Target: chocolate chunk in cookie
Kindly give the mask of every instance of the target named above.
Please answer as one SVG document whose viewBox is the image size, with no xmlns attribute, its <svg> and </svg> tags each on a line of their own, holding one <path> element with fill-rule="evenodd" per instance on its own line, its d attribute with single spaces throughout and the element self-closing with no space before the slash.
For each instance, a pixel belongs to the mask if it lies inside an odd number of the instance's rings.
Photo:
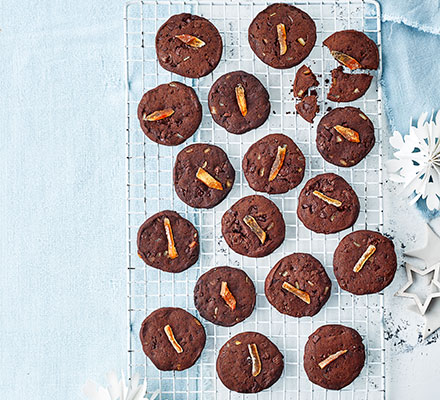
<svg viewBox="0 0 440 400">
<path fill-rule="evenodd" d="M 310 95 L 305 97 L 298 103 L 297 103 L 295 107 L 298 113 L 303 119 L 312 124 L 316 115 L 320 109 L 317 103 L 317 95 Z"/>
<path fill-rule="evenodd" d="M 144 352 L 157 368 L 164 371 L 175 370 L 181 371 L 191 367 L 198 359 L 205 345 L 206 337 L 204 328 L 198 320 L 192 315 L 186 311 L 180 308 L 175 308 L 168 307 L 158 309 L 151 313 L 143 322 L 140 331 L 140 338 Z"/>
<path fill-rule="evenodd" d="M 146 264 L 163 271 L 177 273 L 185 270 L 197 262 L 199 255 L 199 242 L 198 233 L 192 223 L 182 217 L 177 212 L 166 210 L 153 215 L 144 222 L 139 229 L 137 237 L 138 254 Z"/>
<path fill-rule="evenodd" d="M 273 194 L 285 193 L 299 185 L 303 179 L 305 167 L 305 158 L 303 154 L 292 139 L 282 134 L 272 134 L 266 136 L 250 146 L 243 159 L 242 163 L 242 167 L 245 177 L 251 188 L 257 191 Z"/>
<path fill-rule="evenodd" d="M 342 108 L 335 108 L 323 117 L 318 124 L 316 140 L 317 149 L 325 160 L 335 165 L 343 167 L 350 167 L 359 163 L 371 150 L 375 143 L 374 127 L 371 121 L 359 108 L 351 107 L 344 107 Z"/>
<path fill-rule="evenodd" d="M 365 362 L 365 350 L 361 337 L 357 331 L 351 328 L 341 325 L 324 325 L 319 328 L 313 333 L 309 337 L 304 349 L 304 368 L 310 381 L 324 388 L 334 390 L 338 390 L 348 385 L 360 374 Z"/>
<path fill-rule="evenodd" d="M 273 68 L 285 69 L 290 68 L 302 62 L 310 53 L 316 41 L 316 27 L 314 22 L 307 13 L 289 4 L 277 3 L 271 5 L 259 13 L 254 19 L 250 25 L 248 31 L 248 38 L 250 46 L 259 59 Z"/>
<path fill-rule="evenodd" d="M 327 173 L 318 175 L 308 181 L 299 196 L 298 202 L 297 213 L 298 217 L 307 228 L 315 232 L 327 234 L 339 232 L 352 226 L 358 218 L 360 207 L 359 201 L 357 195 L 348 183 L 341 177 L 332 173 Z"/>
<path fill-rule="evenodd" d="M 393 242 L 389 239 L 377 232 L 366 230 L 361 230 L 350 233 L 342 239 L 335 251 L 333 262 L 335 275 L 341 288 L 354 294 L 359 295 L 375 293 L 379 292 L 389 285 L 393 279 L 397 268 L 397 261 Z"/>
<path fill-rule="evenodd" d="M 221 202 L 228 194 L 232 188 L 235 178 L 235 172 L 225 152 L 220 148 L 216 146 L 207 144 L 193 144 L 180 151 L 176 158 L 173 174 L 174 184 L 176 192 L 180 199 L 191 207 L 198 208 L 212 208 Z"/>
<path fill-rule="evenodd" d="M 301 253 L 295 253 L 281 259 L 273 268 L 268 275 L 265 281 L 265 293 L 268 300 L 279 312 L 295 317 L 312 316 L 319 312 L 330 296 L 331 290 L 331 282 L 322 264 L 315 258 L 309 254 Z"/>
<path fill-rule="evenodd" d="M 240 393 L 256 393 L 268 388 L 274 384 L 280 377 L 284 368 L 283 356 L 276 346 L 265 336 L 259 333 L 253 332 L 243 332 L 233 337 L 223 345 L 219 352 L 216 365 L 218 375 L 223 384 L 230 390 Z"/>
<path fill-rule="evenodd" d="M 263 257 L 271 253 L 282 244 L 285 237 L 285 222 L 277 206 L 270 200 L 262 196 L 256 195 L 252 195 L 243 198 L 236 202 L 230 209 L 226 211 L 222 218 L 222 233 L 226 241 L 230 248 L 239 254 L 251 257 Z"/>
<path fill-rule="evenodd" d="M 359 69 L 377 69 L 379 65 L 379 52 L 376 44 L 362 32 L 354 30 L 343 30 L 335 33 L 325 39 L 323 43 L 330 51 L 332 55 L 338 62 L 352 70 Z"/>
<path fill-rule="evenodd" d="M 157 143 L 169 146 L 178 145 L 193 135 L 199 126 L 202 118 L 202 108 L 195 91 L 191 88 L 179 82 L 171 82 L 169 83 L 160 85 L 144 94 L 138 106 L 138 117 L 141 128 L 148 138 Z"/>
<path fill-rule="evenodd" d="M 213 71 L 220 61 L 223 49 L 222 40 L 217 28 L 207 19 L 194 15 L 186 13 L 182 13 L 171 17 L 161 26 L 156 35 L 156 51 L 159 62 L 162 67 L 167 70 L 185 77 L 194 78 L 198 78 L 206 75 Z"/>
<path fill-rule="evenodd" d="M 242 134 L 260 126 L 266 121 L 269 115 L 270 109 L 269 95 L 266 89 L 256 77 L 243 71 L 235 71 L 224 75 L 217 79 L 211 88 L 208 97 L 209 108 L 214 121 L 231 133 L 238 134 Z"/>
<path fill-rule="evenodd" d="M 361 73 L 363 74 L 351 74 L 343 72 L 343 67 L 339 65 L 339 67 L 331 71 L 332 77 L 332 85 L 327 96 L 329 100 L 337 102 L 348 102 L 356 100 L 364 95 L 370 86 L 373 76 L 369 74 Z"/>
<path fill-rule="evenodd" d="M 194 300 L 195 306 L 202 317 L 215 324 L 222 326 L 233 326 L 250 316 L 254 308 L 256 300 L 256 294 L 253 282 L 245 272 L 239 269 L 230 267 L 216 267 L 203 274 L 198 280 L 194 289 Z"/>
<path fill-rule="evenodd" d="M 315 87 L 319 85 L 315 75 L 310 68 L 304 65 L 297 71 L 295 78 L 293 86 L 293 92 L 294 96 L 298 98 L 302 98 L 307 95 L 310 88 Z"/>
</svg>

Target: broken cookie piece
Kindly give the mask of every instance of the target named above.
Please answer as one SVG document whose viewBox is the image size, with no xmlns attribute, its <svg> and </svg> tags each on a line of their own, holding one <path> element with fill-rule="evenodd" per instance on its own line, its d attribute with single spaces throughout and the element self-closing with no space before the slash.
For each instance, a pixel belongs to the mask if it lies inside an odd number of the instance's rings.
<svg viewBox="0 0 440 400">
<path fill-rule="evenodd" d="M 332 101 L 339 102 L 348 102 L 356 100 L 364 95 L 370 86 L 373 76 L 365 73 L 359 74 L 343 73 L 343 67 L 339 65 L 339 67 L 331 71 L 332 77 L 332 83 L 327 98 Z"/>
<path fill-rule="evenodd" d="M 295 108 L 302 118 L 306 120 L 307 122 L 312 123 L 317 113 L 319 112 L 320 108 L 318 104 L 317 103 L 317 96 L 315 95 L 310 95 L 303 98 L 300 103 L 296 104 Z"/>
<path fill-rule="evenodd" d="M 371 39 L 362 32 L 354 30 L 343 30 L 335 33 L 325 39 L 323 43 L 330 51 L 333 57 L 339 62 L 352 70 L 357 69 L 371 69 L 376 70 L 379 65 L 379 54 L 377 46 Z"/>
<path fill-rule="evenodd" d="M 298 98 L 302 98 L 307 95 L 310 88 L 315 87 L 319 85 L 315 75 L 309 67 L 304 64 L 297 72 L 295 78 L 293 86 L 293 92 L 294 96 Z"/>
</svg>

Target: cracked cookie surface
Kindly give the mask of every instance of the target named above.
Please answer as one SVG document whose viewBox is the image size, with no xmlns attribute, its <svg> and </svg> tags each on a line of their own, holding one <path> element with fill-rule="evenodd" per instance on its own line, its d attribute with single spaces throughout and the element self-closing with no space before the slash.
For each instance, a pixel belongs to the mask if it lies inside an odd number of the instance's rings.
<svg viewBox="0 0 440 400">
<path fill-rule="evenodd" d="M 198 78 L 207 75 L 215 69 L 221 59 L 223 48 L 222 39 L 217 29 L 211 22 L 204 18 L 187 13 L 182 13 L 171 17 L 162 25 L 158 31 L 155 39 L 157 56 L 160 64 L 164 69 L 180 75 L 191 78 Z M 194 47 L 184 42 L 177 37 L 181 35 L 191 35 L 204 42 L 203 47 Z"/>
<path fill-rule="evenodd" d="M 358 217 L 360 208 L 359 200 L 356 194 L 350 185 L 341 177 L 333 173 L 319 174 L 306 183 L 299 196 L 298 201 L 297 213 L 298 217 L 307 228 L 315 232 L 327 234 L 339 232 L 353 225 L 356 221 Z M 319 193 L 341 203 L 339 206 L 329 203 L 315 194 Z"/>
<path fill-rule="evenodd" d="M 222 218 L 222 233 L 225 240 L 231 249 L 239 254 L 251 257 L 263 257 L 271 253 L 282 244 L 285 237 L 285 222 L 277 206 L 270 200 L 262 196 L 256 195 L 252 195 L 243 198 L 236 202 L 230 209 L 226 211 Z M 263 244 L 259 238 L 243 220 L 247 215 L 251 216 L 257 223 L 266 236 Z"/>
</svg>

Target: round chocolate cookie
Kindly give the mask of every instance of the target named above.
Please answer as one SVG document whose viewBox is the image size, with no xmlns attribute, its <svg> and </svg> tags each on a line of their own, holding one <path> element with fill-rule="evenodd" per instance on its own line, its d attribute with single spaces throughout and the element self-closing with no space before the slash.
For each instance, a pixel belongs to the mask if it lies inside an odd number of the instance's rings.
<svg viewBox="0 0 440 400">
<path fill-rule="evenodd" d="M 143 322 L 140 331 L 140 338 L 144 352 L 157 368 L 164 371 L 175 370 L 181 371 L 191 367 L 198 359 L 205 345 L 206 338 L 205 331 L 199 320 L 186 311 L 180 308 L 165 307 L 156 310 L 149 315 Z"/>
<path fill-rule="evenodd" d="M 356 194 L 349 184 L 341 177 L 332 173 L 326 173 L 315 176 L 308 181 L 299 196 L 298 201 L 297 214 L 299 218 L 307 228 L 315 232 L 327 234 L 339 232 L 353 225 L 357 219 L 359 214 L 360 206 L 358 198 Z"/>
<path fill-rule="evenodd" d="M 367 69 L 377 69 L 379 65 L 379 52 L 376 44 L 362 32 L 354 30 L 345 30 L 343 31 L 336 32 L 324 40 L 323 44 L 330 50 L 337 61 L 353 70 L 358 68 Z M 352 59 L 347 61 L 345 57 L 340 58 L 340 54 L 349 56 Z"/>
<path fill-rule="evenodd" d="M 389 239 L 377 232 L 365 230 L 361 230 L 350 233 L 342 239 L 335 251 L 333 260 L 334 272 L 339 285 L 342 289 L 357 295 L 370 294 L 379 292 L 389 285 L 393 279 L 397 268 L 397 261 L 393 242 Z"/>
<path fill-rule="evenodd" d="M 374 127 L 370 119 L 358 108 L 352 107 L 334 108 L 320 120 L 317 129 L 316 144 L 319 152 L 325 160 L 335 165 L 343 167 L 350 167 L 359 163 L 371 150 L 375 143 Z M 344 131 L 348 128 L 348 133 Z"/>
<path fill-rule="evenodd" d="M 216 80 L 210 90 L 208 97 L 208 104 L 213 120 L 229 132 L 235 134 L 242 134 L 260 126 L 267 120 L 270 110 L 269 94 L 260 81 L 254 76 L 243 71 L 235 71 L 224 75 Z"/>
<path fill-rule="evenodd" d="M 348 102 L 356 100 L 364 95 L 370 86 L 373 76 L 365 73 L 360 74 L 348 73 L 343 73 L 343 67 L 339 65 L 339 67 L 331 71 L 332 79 L 332 85 L 327 96 L 329 100 L 337 102 Z"/>
<path fill-rule="evenodd" d="M 218 375 L 223 384 L 230 390 L 240 393 L 256 393 L 268 388 L 274 384 L 280 377 L 284 368 L 283 356 L 276 346 L 265 336 L 259 333 L 253 332 L 243 332 L 233 337 L 223 345 L 219 352 L 216 365 Z M 256 360 L 259 359 L 260 363 Z"/>
<path fill-rule="evenodd" d="M 194 78 L 198 78 L 206 75 L 213 71 L 220 61 L 223 49 L 222 39 L 217 29 L 211 22 L 204 18 L 187 13 L 182 13 L 171 17 L 161 26 L 156 35 L 156 51 L 159 62 L 162 67 L 167 70 L 185 77 Z"/>
<path fill-rule="evenodd" d="M 220 148 L 216 146 L 208 144 L 193 144 L 180 151 L 176 158 L 173 174 L 174 185 L 177 194 L 180 199 L 191 207 L 198 208 L 212 208 L 221 202 L 228 194 L 232 188 L 235 178 L 235 171 L 230 162 L 225 152 Z"/>
<path fill-rule="evenodd" d="M 303 11 L 289 4 L 276 3 L 271 5 L 259 13 L 254 19 L 250 25 L 248 31 L 248 38 L 250 46 L 258 58 L 265 63 L 274 68 L 284 69 L 292 67 L 302 62 L 310 53 L 316 41 L 316 27 L 314 21 Z"/>
<path fill-rule="evenodd" d="M 361 337 L 357 331 L 351 328 L 341 325 L 324 325 L 319 328 L 313 333 L 309 337 L 304 349 L 304 368 L 310 381 L 324 388 L 334 390 L 338 390 L 348 385 L 360 374 L 365 362 L 365 350 Z"/>
<path fill-rule="evenodd" d="M 277 206 L 270 200 L 262 196 L 256 195 L 252 195 L 243 198 L 236 202 L 230 209 L 226 211 L 222 218 L 222 233 L 226 242 L 230 248 L 239 254 L 251 257 L 263 257 L 271 253 L 282 244 L 285 237 L 285 222 Z"/>
<path fill-rule="evenodd" d="M 138 117 L 141 128 L 147 137 L 153 141 L 160 144 L 170 146 L 178 145 L 193 135 L 201 123 L 202 117 L 202 107 L 195 92 L 192 88 L 185 85 L 179 82 L 171 82 L 169 83 L 160 85 L 144 94 L 138 106 Z"/>
<path fill-rule="evenodd" d="M 137 237 L 138 254 L 146 264 L 163 271 L 175 273 L 184 271 L 197 262 L 199 255 L 199 240 L 197 231 L 192 223 L 180 216 L 177 212 L 167 210 L 155 214 L 146 220 L 139 229 Z M 171 229 L 171 231 L 177 256 L 172 258 L 170 256 L 168 246 L 167 229 Z"/>
<path fill-rule="evenodd" d="M 266 192 L 270 194 L 276 194 L 285 193 L 299 185 L 303 179 L 305 167 L 305 159 L 303 154 L 294 142 L 288 136 L 281 134 L 272 134 L 266 136 L 250 146 L 243 159 L 242 164 L 242 168 L 247 181 L 252 189 L 261 192 Z"/>
<path fill-rule="evenodd" d="M 256 294 L 254 285 L 252 281 L 245 272 L 239 269 L 230 267 L 216 267 L 203 274 L 198 280 L 194 289 L 194 300 L 195 306 L 202 317 L 215 324 L 222 326 L 233 326 L 250 316 L 254 308 L 256 300 Z"/>
<path fill-rule="evenodd" d="M 301 253 L 295 253 L 281 259 L 273 268 L 266 278 L 265 285 L 265 294 L 268 300 L 279 312 L 295 317 L 312 316 L 318 313 L 330 296 L 331 290 L 331 282 L 322 264 L 315 258 L 309 254 Z"/>
</svg>

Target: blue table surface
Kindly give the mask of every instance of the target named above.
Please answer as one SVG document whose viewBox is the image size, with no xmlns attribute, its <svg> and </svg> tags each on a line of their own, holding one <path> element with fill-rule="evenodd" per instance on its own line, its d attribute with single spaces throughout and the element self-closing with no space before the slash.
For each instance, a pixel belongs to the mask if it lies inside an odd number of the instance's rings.
<svg viewBox="0 0 440 400">
<path fill-rule="evenodd" d="M 0 398 L 9 400 L 36 399 L 82 399 L 81 386 L 90 376 L 104 384 L 105 373 L 111 369 L 126 368 L 125 182 L 125 134 L 123 64 L 123 1 L 104 1 L 28 0 L 21 2 L 2 0 L 0 4 L 0 127 L 0 240 L 1 252 L 0 287 Z"/>
</svg>

